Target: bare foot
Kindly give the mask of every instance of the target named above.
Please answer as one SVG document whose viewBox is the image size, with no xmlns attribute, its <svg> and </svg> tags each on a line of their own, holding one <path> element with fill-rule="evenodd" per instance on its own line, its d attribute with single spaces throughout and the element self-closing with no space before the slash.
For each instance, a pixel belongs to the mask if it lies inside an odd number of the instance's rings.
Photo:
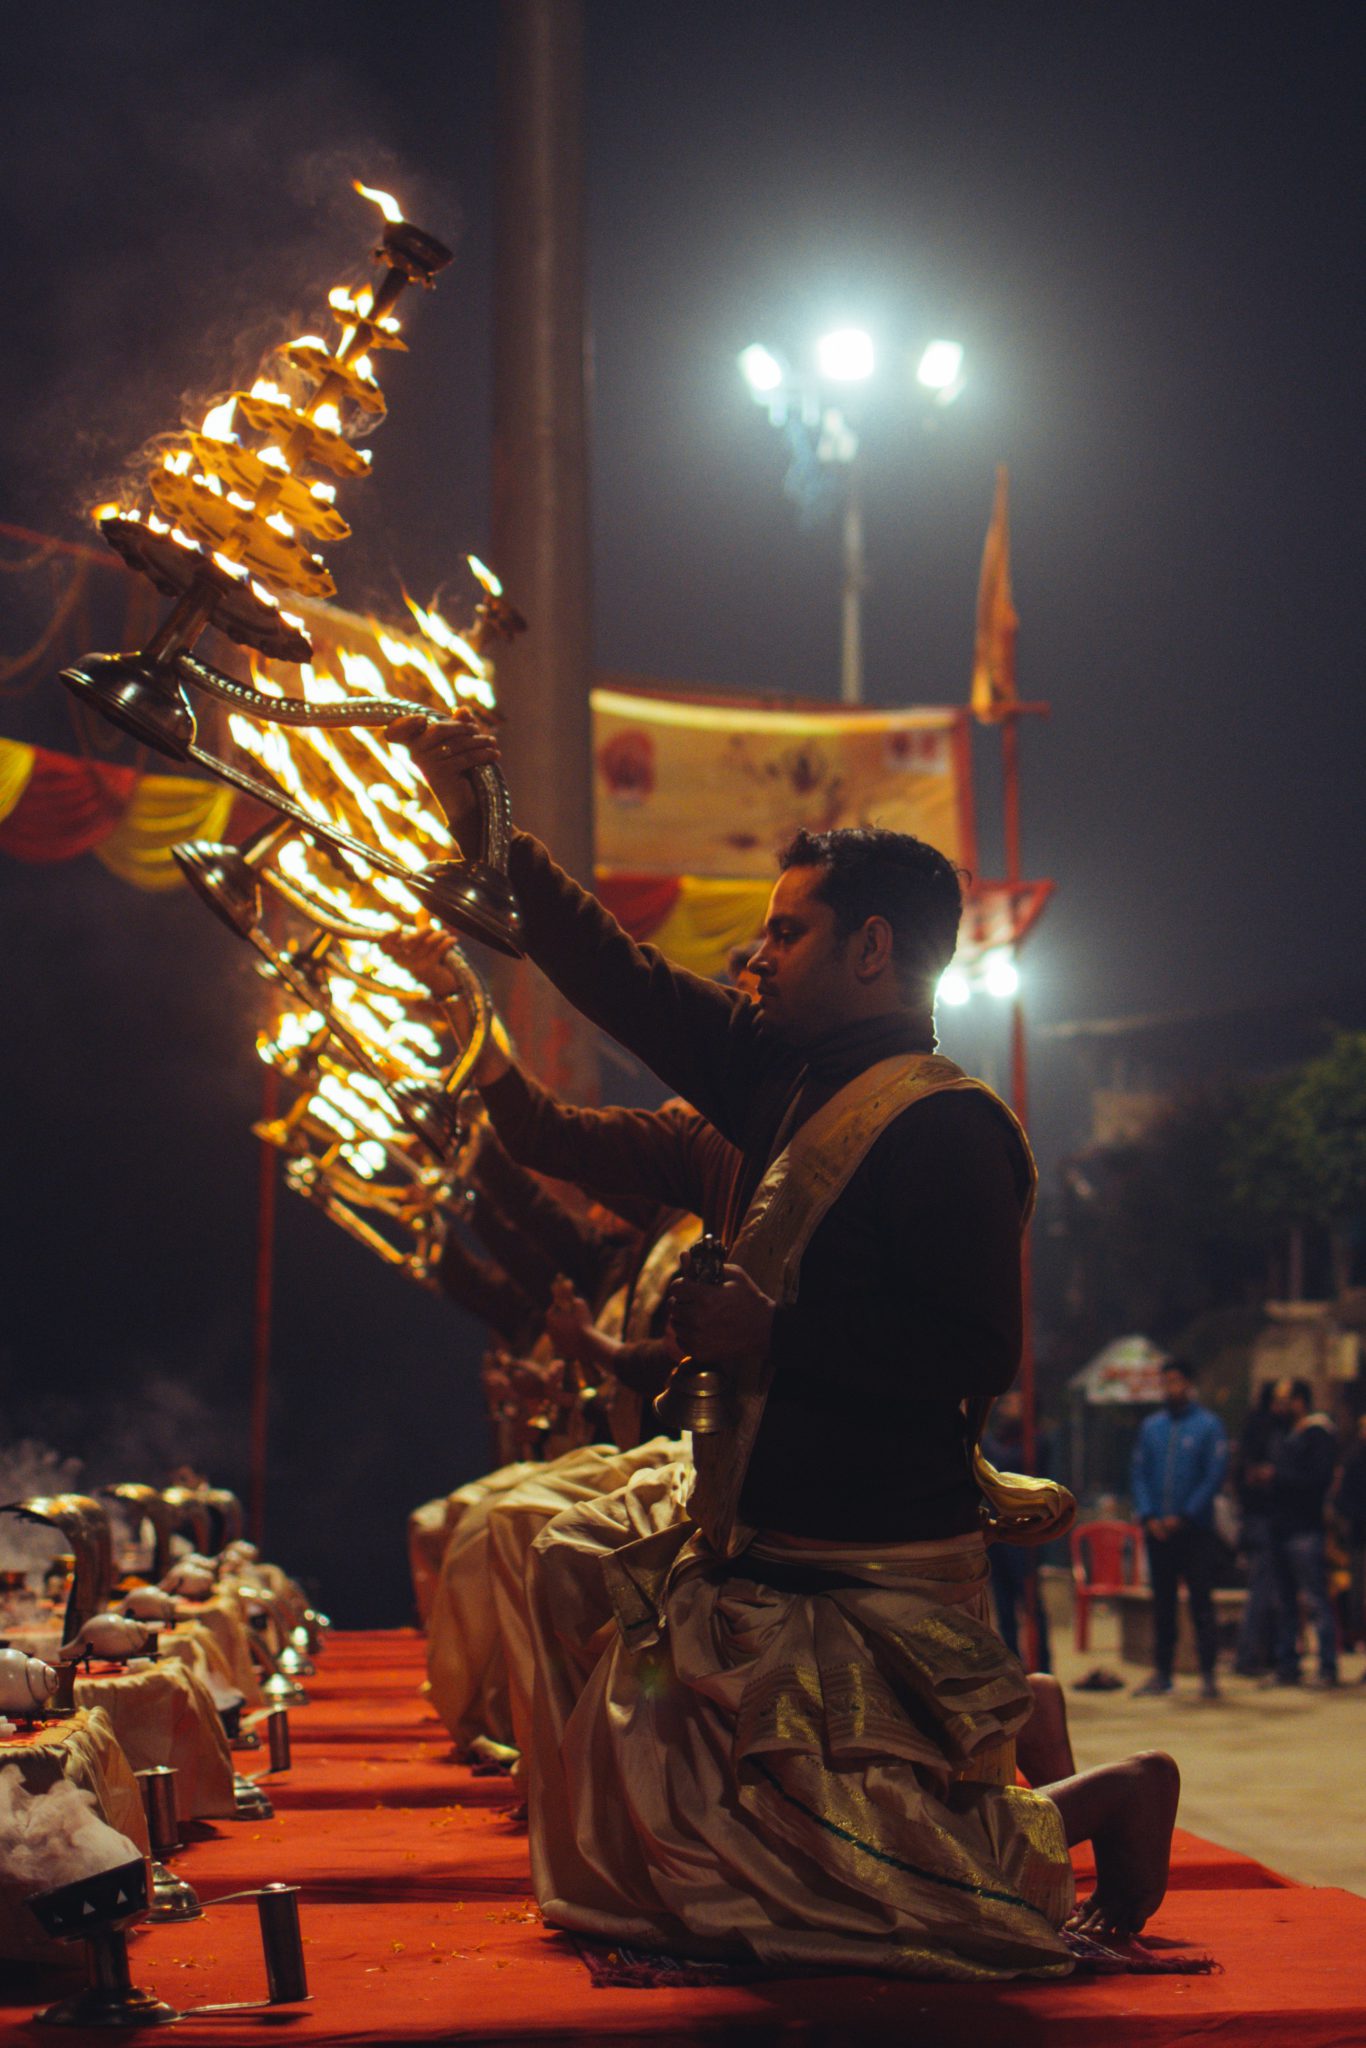
<svg viewBox="0 0 1366 2048">
<path fill-rule="evenodd" d="M 1097 1872 L 1096 1889 L 1073 1915 L 1070 1925 L 1097 1939 L 1122 1939 L 1137 1934 L 1161 1903 L 1168 1885 L 1171 1838 L 1179 1800 L 1180 1778 L 1175 1761 L 1163 1752 L 1147 1752 L 1043 1788 L 1060 1810 L 1069 1842 L 1092 1840 Z"/>
</svg>

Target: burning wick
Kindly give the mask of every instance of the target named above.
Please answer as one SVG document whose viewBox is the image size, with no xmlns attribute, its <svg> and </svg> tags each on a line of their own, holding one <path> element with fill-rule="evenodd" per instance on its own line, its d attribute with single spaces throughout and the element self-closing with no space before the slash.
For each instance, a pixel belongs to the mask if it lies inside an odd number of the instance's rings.
<svg viewBox="0 0 1366 2048">
<path fill-rule="evenodd" d="M 353 181 L 354 188 L 358 193 L 379 206 L 389 224 L 402 224 L 405 218 L 395 199 L 385 192 L 365 186 L 359 179 Z"/>
</svg>

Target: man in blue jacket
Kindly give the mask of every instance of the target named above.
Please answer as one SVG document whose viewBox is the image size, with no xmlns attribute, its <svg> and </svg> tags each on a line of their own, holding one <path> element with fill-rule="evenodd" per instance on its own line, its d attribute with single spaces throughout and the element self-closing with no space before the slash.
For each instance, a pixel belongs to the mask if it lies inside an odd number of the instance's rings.
<svg viewBox="0 0 1366 2048">
<path fill-rule="evenodd" d="M 1202 1696 L 1210 1700 L 1219 1697 L 1215 1676 L 1216 1634 L 1212 1597 L 1215 1545 L 1212 1506 L 1228 1466 L 1227 1434 L 1217 1417 L 1193 1399 L 1194 1370 L 1187 1362 L 1174 1358 L 1162 1369 L 1163 1409 L 1144 1422 L 1134 1449 L 1131 1476 L 1134 1510 L 1146 1533 L 1154 1611 L 1155 1671 L 1136 1691 L 1147 1695 L 1171 1692 L 1175 1648 L 1179 1582 L 1186 1582 L 1202 1677 Z"/>
</svg>

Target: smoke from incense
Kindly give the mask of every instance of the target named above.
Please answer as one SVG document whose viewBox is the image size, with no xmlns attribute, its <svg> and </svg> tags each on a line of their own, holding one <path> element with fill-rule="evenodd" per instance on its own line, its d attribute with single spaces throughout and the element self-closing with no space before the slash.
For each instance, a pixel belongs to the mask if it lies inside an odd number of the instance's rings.
<svg viewBox="0 0 1366 2048">
<path fill-rule="evenodd" d="M 140 1848 L 101 1818 L 93 1792 L 62 1779 L 36 1794 L 26 1789 L 18 1764 L 0 1767 L 0 1866 L 9 1878 L 34 1891 L 46 1891 L 77 1882 L 141 1857 Z"/>
</svg>

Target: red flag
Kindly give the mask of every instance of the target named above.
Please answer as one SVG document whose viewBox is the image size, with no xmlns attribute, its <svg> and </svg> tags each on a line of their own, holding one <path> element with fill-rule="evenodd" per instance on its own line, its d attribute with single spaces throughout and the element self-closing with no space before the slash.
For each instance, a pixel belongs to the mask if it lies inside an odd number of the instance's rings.
<svg viewBox="0 0 1366 2048">
<path fill-rule="evenodd" d="M 1018 621 L 1011 590 L 1008 495 L 1008 472 L 1005 465 L 998 466 L 994 506 L 985 541 L 979 584 L 973 671 L 970 701 L 972 711 L 981 722 L 998 722 L 1017 700 L 1015 653 Z"/>
</svg>

